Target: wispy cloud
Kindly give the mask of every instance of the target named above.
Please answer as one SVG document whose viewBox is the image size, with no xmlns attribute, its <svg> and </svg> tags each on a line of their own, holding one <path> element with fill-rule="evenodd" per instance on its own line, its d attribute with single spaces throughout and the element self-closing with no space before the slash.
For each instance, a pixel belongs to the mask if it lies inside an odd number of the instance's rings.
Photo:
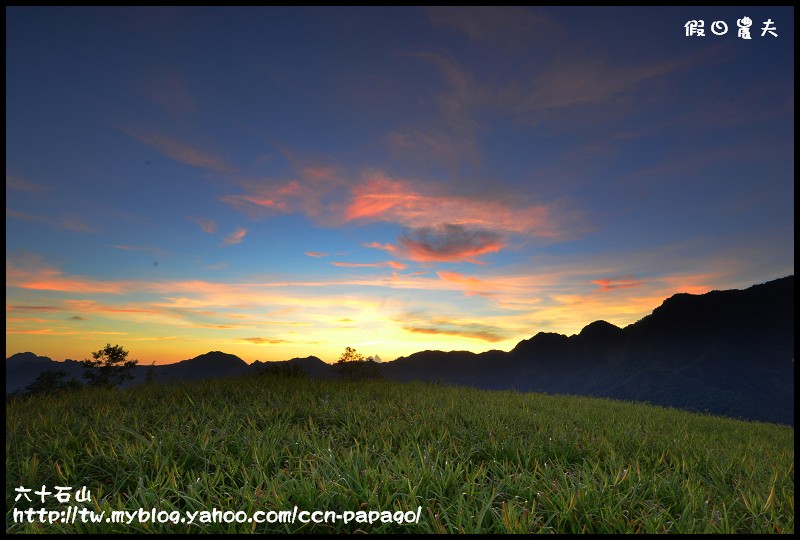
<svg viewBox="0 0 800 540">
<path fill-rule="evenodd" d="M 6 334 L 40 335 L 75 335 L 80 333 L 76 331 L 60 331 L 52 329 L 47 328 L 41 329 L 20 329 L 6 328 Z"/>
<path fill-rule="evenodd" d="M 223 245 L 232 245 L 241 243 L 248 231 L 247 229 L 240 227 L 237 230 L 228 235 L 223 241 Z"/>
<path fill-rule="evenodd" d="M 36 183 L 21 177 L 7 174 L 6 177 L 6 187 L 15 190 L 25 192 L 31 194 L 37 194 L 47 190 L 46 186 Z"/>
<path fill-rule="evenodd" d="M 350 182 L 340 176 L 336 167 L 315 165 L 297 165 L 296 177 L 288 179 L 265 178 L 256 180 L 246 179 L 236 181 L 245 193 L 223 195 L 219 199 L 254 218 L 290 213 L 301 213 L 313 219 L 327 222 L 333 219 L 333 203 L 346 189 Z M 295 160 L 289 152 L 290 160 Z"/>
<path fill-rule="evenodd" d="M 48 312 L 52 312 L 61 311 L 64 309 L 58 306 L 44 305 L 6 305 L 6 311 L 19 311 Z"/>
<path fill-rule="evenodd" d="M 497 327 L 480 323 L 470 322 L 440 318 L 429 320 L 427 318 L 412 314 L 401 315 L 400 321 L 405 321 L 401 328 L 407 332 L 423 334 L 446 335 L 476 339 L 493 343 L 506 340 L 509 336 L 507 331 Z"/>
<path fill-rule="evenodd" d="M 160 248 L 153 247 L 149 246 L 139 246 L 122 244 L 110 245 L 111 248 L 124 251 L 139 252 L 144 252 L 162 256 L 167 254 L 167 251 Z"/>
<path fill-rule="evenodd" d="M 50 268 L 27 268 L 15 265 L 11 260 L 6 262 L 6 286 L 32 290 L 43 290 L 76 293 L 90 293 L 123 294 L 131 284 L 124 282 L 103 281 L 81 276 L 68 276 L 58 270 Z"/>
<path fill-rule="evenodd" d="M 560 226 L 547 205 L 522 205 L 494 197 L 472 197 L 450 194 L 447 188 L 429 183 L 425 186 L 416 187 L 409 181 L 395 180 L 379 171 L 373 171 L 367 175 L 365 180 L 352 189 L 352 197 L 343 212 L 343 221 L 348 222 L 355 221 L 372 222 L 379 221 L 396 223 L 409 227 L 418 228 L 447 223 L 477 229 L 511 232 L 546 237 L 558 237 L 561 233 Z"/>
<path fill-rule="evenodd" d="M 513 50 L 539 39 L 545 38 L 552 30 L 555 24 L 553 20 L 538 12 L 522 6 L 471 6 L 467 7 L 447 6 L 427 7 L 426 9 L 430 22 L 435 26 L 449 28 L 461 33 L 471 40 L 485 44 L 501 46 L 508 50 Z"/>
<path fill-rule="evenodd" d="M 386 243 L 374 242 L 364 243 L 364 247 L 375 249 L 380 249 L 385 251 L 392 252 L 396 251 L 396 246 Z"/>
<path fill-rule="evenodd" d="M 202 232 L 209 234 L 213 234 L 216 233 L 217 227 L 217 223 L 213 220 L 201 217 L 188 217 L 187 220 L 191 221 L 199 226 Z"/>
<path fill-rule="evenodd" d="M 97 229 L 87 224 L 83 218 L 79 216 L 61 216 L 57 218 L 52 218 L 45 216 L 34 215 L 8 208 L 6 208 L 6 216 L 12 218 L 30 222 L 42 223 L 59 228 L 76 232 L 87 233 L 97 232 Z"/>
<path fill-rule="evenodd" d="M 183 78 L 177 73 L 171 72 L 163 75 L 158 78 L 145 87 L 144 92 L 152 101 L 170 113 L 176 116 L 183 116 L 196 113 L 198 109 L 195 101 L 189 92 Z"/>
<path fill-rule="evenodd" d="M 637 287 L 644 285 L 644 281 L 639 281 L 629 276 L 622 276 L 624 277 L 597 279 L 591 282 L 601 287 L 597 290 L 604 291 L 626 288 Z"/>
<path fill-rule="evenodd" d="M 365 263 L 335 262 L 331 262 L 332 266 L 351 268 L 383 268 L 388 267 L 397 270 L 403 270 L 407 268 L 405 264 L 395 261 L 383 261 L 385 262 Z"/>
<path fill-rule="evenodd" d="M 306 251 L 304 255 L 315 258 L 320 258 L 328 256 L 328 253 L 323 252 L 311 251 Z"/>
<path fill-rule="evenodd" d="M 248 337 L 244 338 L 240 338 L 241 340 L 258 345 L 279 344 L 291 343 L 292 342 L 284 339 L 280 339 L 259 337 Z"/>
<path fill-rule="evenodd" d="M 197 148 L 169 136 L 140 128 L 124 127 L 122 131 L 141 142 L 154 148 L 158 152 L 184 164 L 225 173 L 236 171 L 223 158 L 211 152 Z"/>
</svg>

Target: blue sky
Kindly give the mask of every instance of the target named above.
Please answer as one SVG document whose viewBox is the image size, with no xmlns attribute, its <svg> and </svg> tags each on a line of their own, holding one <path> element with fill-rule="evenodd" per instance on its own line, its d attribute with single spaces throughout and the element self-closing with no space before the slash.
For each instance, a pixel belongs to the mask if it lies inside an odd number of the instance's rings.
<svg viewBox="0 0 800 540">
<path fill-rule="evenodd" d="M 315 355 L 333 362 L 347 345 L 385 360 L 425 349 L 506 350 L 541 330 L 572 334 L 598 318 L 624 327 L 646 315 L 670 294 L 742 287 L 793 274 L 794 10 L 790 7 L 682 8 L 7 8 L 6 104 L 7 354 L 28 350 L 57 359 L 84 358 L 107 342 L 123 344 L 140 362 L 172 362 L 216 349 L 236 354 L 249 362 Z M 706 36 L 686 37 L 684 25 L 691 19 L 703 19 Z M 750 41 L 737 37 L 737 20 L 752 19 Z M 712 34 L 712 21 L 726 21 L 726 35 Z M 777 36 L 762 32 L 768 20 Z"/>
</svg>

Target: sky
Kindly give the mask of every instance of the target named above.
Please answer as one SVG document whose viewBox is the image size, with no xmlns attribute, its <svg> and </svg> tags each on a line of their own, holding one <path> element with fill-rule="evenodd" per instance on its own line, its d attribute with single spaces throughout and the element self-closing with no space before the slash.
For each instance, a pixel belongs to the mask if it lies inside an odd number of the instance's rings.
<svg viewBox="0 0 800 540">
<path fill-rule="evenodd" d="M 745 287 L 794 274 L 794 7 L 681 7 L 665 8 L 108 8 L 6 7 L 6 356 L 28 350 L 57 360 L 87 358 L 107 343 L 123 345 L 139 363 L 170 363 L 219 349 L 249 362 L 316 356 L 333 363 L 347 346 L 385 361 L 423 350 L 506 350 L 541 331 L 574 334 L 600 318 L 623 328 L 647 315 L 670 295 Z M 687 36 L 686 23 L 702 19 L 704 35 Z M 738 22 L 749 24 L 750 40 L 739 37 Z"/>
</svg>

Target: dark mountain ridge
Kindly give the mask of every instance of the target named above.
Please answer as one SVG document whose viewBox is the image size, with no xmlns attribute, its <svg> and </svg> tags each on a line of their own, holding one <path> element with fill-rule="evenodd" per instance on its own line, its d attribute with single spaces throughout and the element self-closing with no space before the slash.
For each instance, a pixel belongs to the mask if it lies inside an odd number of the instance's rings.
<svg viewBox="0 0 800 540">
<path fill-rule="evenodd" d="M 733 417 L 794 425 L 794 275 L 741 290 L 712 291 L 703 295 L 675 294 L 648 315 L 623 329 L 604 321 L 594 321 L 572 337 L 543 331 L 521 342 L 509 352 L 494 350 L 479 354 L 463 351 L 423 351 L 378 365 L 385 378 L 403 381 L 422 380 L 482 388 L 574 394 L 640 401 Z M 193 379 L 254 373 L 278 366 L 291 366 L 315 378 L 335 377 L 332 366 L 313 356 L 280 362 L 255 362 L 249 365 L 235 355 L 214 351 L 175 364 L 156 366 L 153 371 L 158 380 Z M 19 353 L 6 359 L 7 393 L 22 388 L 47 369 L 64 369 L 80 380 L 83 367 L 76 361 L 55 362 L 31 353 Z M 142 382 L 148 366 L 136 367 L 136 382 Z"/>
</svg>

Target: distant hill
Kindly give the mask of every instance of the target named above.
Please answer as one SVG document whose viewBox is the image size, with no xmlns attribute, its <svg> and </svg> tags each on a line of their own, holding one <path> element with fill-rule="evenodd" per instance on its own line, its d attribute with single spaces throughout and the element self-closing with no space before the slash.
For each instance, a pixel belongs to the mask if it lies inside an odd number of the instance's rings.
<svg viewBox="0 0 800 540">
<path fill-rule="evenodd" d="M 213 351 L 198 356 L 194 358 L 167 365 L 155 366 L 154 371 L 156 380 L 186 380 L 228 376 L 243 375 L 250 372 L 250 366 L 238 356 L 218 351 Z"/>
<path fill-rule="evenodd" d="M 267 372 L 272 368 L 296 368 L 313 378 L 330 378 L 335 377 L 330 365 L 315 356 L 311 356 L 304 358 L 294 358 L 287 361 L 267 362 L 255 361 L 251 366 L 257 370 L 261 370 Z"/>
<path fill-rule="evenodd" d="M 491 351 L 479 354 L 463 351 L 424 351 L 378 365 L 385 377 L 402 381 L 423 380 L 488 389 L 502 389 L 596 396 L 638 401 L 734 417 L 794 425 L 794 275 L 742 290 L 713 291 L 702 295 L 677 294 L 667 299 L 649 315 L 623 329 L 604 321 L 595 321 L 573 336 L 542 332 L 522 341 L 512 351 Z M 332 366 L 315 357 L 297 358 L 283 362 L 255 362 L 249 365 L 235 355 L 214 351 L 177 363 L 153 368 L 157 380 L 195 379 L 255 373 L 277 366 L 293 367 L 315 378 L 335 377 Z M 81 380 L 82 368 L 76 361 L 57 362 L 31 353 L 18 353 L 6 359 L 6 393 L 25 387 L 46 369 L 64 369 Z M 147 365 L 136 367 L 136 382 L 143 382 Z"/>
<path fill-rule="evenodd" d="M 622 329 L 604 321 L 595 321 L 572 337 L 543 332 L 521 342 L 509 353 L 494 351 L 483 353 L 424 351 L 383 365 L 387 377 L 403 380 L 426 380 L 488 388 L 584 395 L 640 401 L 734 417 L 788 424 L 794 424 L 794 277 L 790 276 L 743 290 L 714 291 L 701 295 L 677 294 L 666 300 L 648 316 Z"/>
</svg>

